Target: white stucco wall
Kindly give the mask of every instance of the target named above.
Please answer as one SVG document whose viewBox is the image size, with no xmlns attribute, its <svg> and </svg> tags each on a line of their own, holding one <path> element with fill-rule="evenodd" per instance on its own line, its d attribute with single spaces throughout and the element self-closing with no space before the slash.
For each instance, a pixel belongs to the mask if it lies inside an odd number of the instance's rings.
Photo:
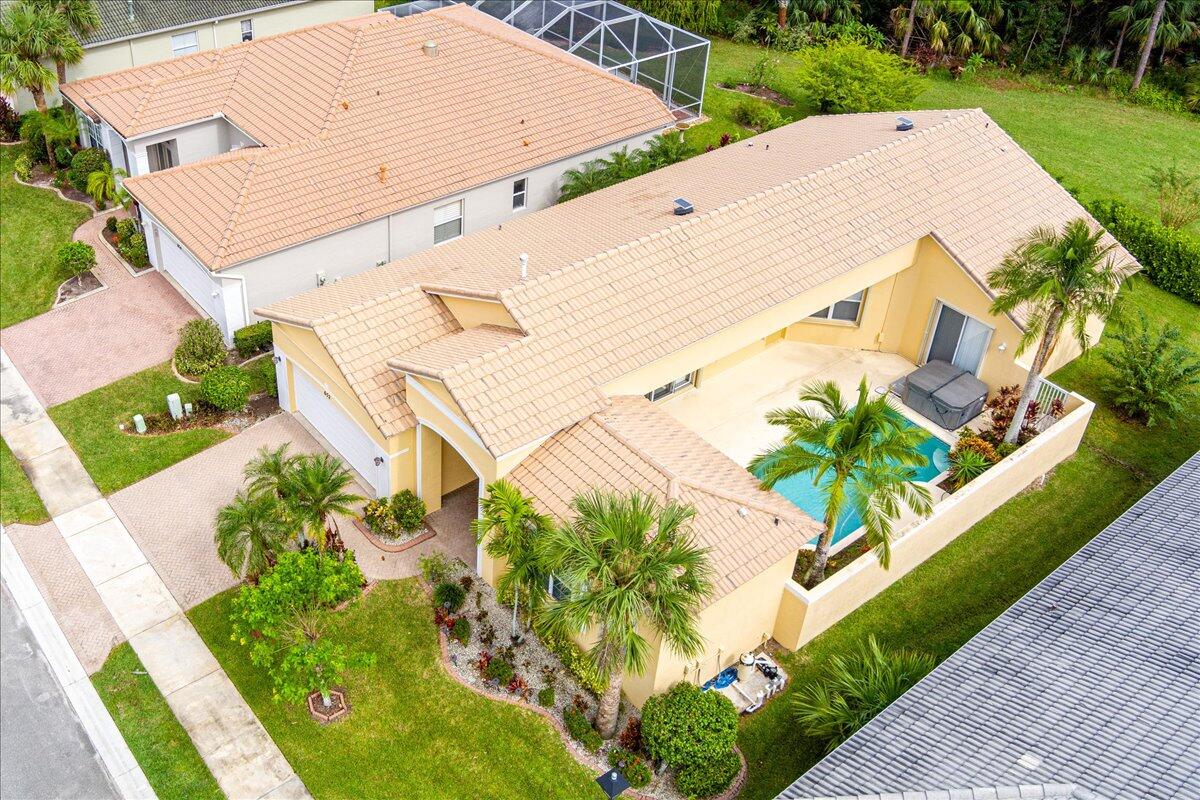
<svg viewBox="0 0 1200 800">
<path fill-rule="evenodd" d="M 240 21 L 251 18 L 256 39 L 312 25 L 369 14 L 373 11 L 373 0 L 310 0 L 296 5 L 257 11 L 216 21 L 203 21 L 167 31 L 162 31 L 131 39 L 87 47 L 82 62 L 67 67 L 68 80 L 75 80 L 153 62 L 172 58 L 171 36 L 195 30 L 200 51 L 236 44 L 241 41 Z M 15 98 L 17 111 L 23 112 L 34 107 L 32 96 L 22 89 Z M 56 90 L 47 93 L 47 104 L 57 106 L 60 96 Z"/>
</svg>

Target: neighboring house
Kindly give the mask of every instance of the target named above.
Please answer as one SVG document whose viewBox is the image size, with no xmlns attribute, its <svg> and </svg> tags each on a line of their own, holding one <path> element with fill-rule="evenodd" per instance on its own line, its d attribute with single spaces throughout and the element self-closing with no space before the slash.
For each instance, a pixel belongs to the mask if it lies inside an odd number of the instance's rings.
<svg viewBox="0 0 1200 800">
<path fill-rule="evenodd" d="M 281 404 L 316 428 L 379 495 L 412 488 L 435 510 L 451 490 L 508 476 L 528 491 L 543 510 L 564 516 L 571 495 L 591 485 L 631 488 L 695 503 L 700 542 L 712 548 L 720 580 L 702 626 L 709 648 L 695 669 L 666 652 L 656 653 L 645 676 L 626 678 L 626 692 L 638 703 L 684 675 L 704 680 L 776 633 L 782 593 L 799 548 L 816 535 L 817 523 L 776 494 L 758 490 L 740 450 L 707 429 L 689 429 L 687 407 L 714 418 L 738 398 L 704 398 L 725 373 L 783 351 L 794 355 L 749 379 L 786 386 L 783 403 L 791 402 L 797 385 L 820 373 L 821 353 L 866 352 L 908 370 L 932 357 L 955 362 L 993 388 L 1024 381 L 1028 367 L 1013 355 L 1022 333 L 1020 319 L 993 315 L 985 276 L 1029 229 L 1086 216 L 1086 211 L 981 110 L 915 112 L 913 130 L 901 131 L 891 113 L 811 117 L 258 310 L 273 325 Z M 1051 370 L 1079 354 L 1066 336 L 1053 353 Z M 726 421 L 733 434 L 763 426 L 758 414 Z M 497 565 L 479 553 L 477 569 L 491 581 Z M 675 198 L 690 200 L 694 212 L 676 215 Z M 850 361 L 852 387 L 864 373 Z"/>
<path fill-rule="evenodd" d="M 1040 798 L 1068 800 L 1195 800 L 1200 797 L 1200 500 L 1200 457 L 1198 453 L 922 680 L 778 796 L 783 799 L 868 800 L 875 798 Z"/>
<path fill-rule="evenodd" d="M 402 19 L 378 13 L 65 85 L 64 96 L 90 120 L 88 138 L 101 144 L 133 176 L 123 183 L 138 204 L 153 265 L 173 278 L 194 303 L 217 322 L 228 340 L 234 330 L 253 321 L 250 310 L 477 230 L 498 225 L 555 202 L 563 172 L 622 147 L 637 147 L 676 122 L 651 90 L 627 82 L 470 7 L 453 6 Z"/>
<path fill-rule="evenodd" d="M 314 24 L 371 13 L 373 6 L 372 0 L 92 0 L 101 18 L 100 28 L 81 40 L 85 55 L 80 63 L 67 66 L 67 81 L 75 81 L 115 71 L 272 35 Z M 36 107 L 29 92 L 21 89 L 15 98 L 17 111 L 23 112 Z M 56 105 L 60 95 L 55 91 L 47 93 L 47 104 Z"/>
</svg>

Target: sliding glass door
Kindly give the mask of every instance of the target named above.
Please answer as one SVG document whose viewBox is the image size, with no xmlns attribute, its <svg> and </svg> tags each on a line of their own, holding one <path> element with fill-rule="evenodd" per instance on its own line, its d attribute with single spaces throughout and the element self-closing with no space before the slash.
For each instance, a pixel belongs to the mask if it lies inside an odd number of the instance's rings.
<svg viewBox="0 0 1200 800">
<path fill-rule="evenodd" d="M 940 302 L 935 309 L 935 320 L 926 355 L 926 361 L 939 360 L 951 363 L 973 374 L 977 373 L 991 337 L 993 328 Z"/>
</svg>

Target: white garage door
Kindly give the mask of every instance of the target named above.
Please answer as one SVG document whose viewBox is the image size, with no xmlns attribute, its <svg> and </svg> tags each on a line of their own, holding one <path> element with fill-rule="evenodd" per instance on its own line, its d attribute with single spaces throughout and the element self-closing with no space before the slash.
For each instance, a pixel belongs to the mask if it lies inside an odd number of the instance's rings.
<svg viewBox="0 0 1200 800">
<path fill-rule="evenodd" d="M 346 462 L 364 478 L 370 482 L 377 493 L 382 496 L 388 493 L 386 461 L 380 466 L 375 466 L 374 459 L 381 454 L 373 441 L 339 406 L 326 396 L 324 391 L 305 373 L 296 366 L 294 370 L 297 410 L 326 440 Z"/>
<path fill-rule="evenodd" d="M 203 267 L 164 230 L 155 222 L 154 239 L 159 251 L 161 263 L 156 266 L 168 273 L 202 310 L 217 323 L 224 333 L 228 336 L 223 299 L 220 294 L 219 285 L 213 280 L 209 271 Z"/>
</svg>

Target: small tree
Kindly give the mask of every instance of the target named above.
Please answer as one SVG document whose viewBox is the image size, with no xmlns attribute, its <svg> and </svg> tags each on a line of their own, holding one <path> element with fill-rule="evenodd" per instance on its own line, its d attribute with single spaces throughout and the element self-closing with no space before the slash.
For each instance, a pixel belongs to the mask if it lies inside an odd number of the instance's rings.
<svg viewBox="0 0 1200 800">
<path fill-rule="evenodd" d="M 801 51 L 798 56 L 802 68 L 798 76 L 798 87 L 817 103 L 821 112 L 862 112 L 896 110 L 910 107 L 922 88 L 922 83 L 903 59 L 891 54 L 878 51 L 854 41 L 839 41 Z"/>
<path fill-rule="evenodd" d="M 255 582 L 260 575 L 274 563 L 276 554 L 285 544 L 292 534 L 277 497 L 264 493 L 249 494 L 239 491 L 233 501 L 218 511 L 214 536 L 218 556 L 235 576 Z"/>
<path fill-rule="evenodd" d="M 28 0 L 34 5 L 58 17 L 71 33 L 79 40 L 100 29 L 101 20 L 93 0 Z M 69 47 L 65 49 L 60 48 L 54 55 L 58 84 L 66 83 L 66 64 L 74 64 L 82 60 L 83 53 L 81 46 L 77 52 L 74 48 Z"/>
<path fill-rule="evenodd" d="M 345 645 L 332 642 L 322 636 L 322 627 L 315 614 L 303 613 L 296 616 L 291 622 L 277 661 L 269 665 L 273 686 L 273 698 L 276 702 L 283 701 L 301 703 L 313 692 L 319 692 L 324 706 L 328 709 L 332 704 L 330 692 L 344 671 L 374 666 L 376 658 L 374 653 L 354 653 Z"/>
<path fill-rule="evenodd" d="M 354 482 L 353 476 L 341 461 L 326 453 L 316 455 L 305 455 L 297 458 L 285 479 L 284 488 L 285 501 L 310 540 L 315 542 L 320 552 L 325 551 L 329 534 L 338 534 L 336 515 L 350 515 L 354 513 L 353 505 L 363 501 L 362 497 L 347 490 Z"/>
<path fill-rule="evenodd" d="M 1175 165 L 1166 168 L 1156 167 L 1152 170 L 1149 182 L 1155 190 L 1160 211 L 1160 219 L 1163 225 L 1176 229 L 1185 228 L 1200 218 L 1200 176 L 1186 174 Z"/>
<path fill-rule="evenodd" d="M 108 203 L 117 203 L 120 199 L 118 178 L 129 175 L 125 170 L 112 167 L 111 163 L 105 162 L 103 166 L 88 175 L 86 186 L 87 192 L 94 201 L 98 209 L 104 209 Z"/>
<path fill-rule="evenodd" d="M 299 456 L 289 453 L 290 443 L 285 443 L 272 450 L 263 446 L 245 467 L 244 476 L 251 492 L 269 494 L 280 500 L 284 500 L 288 477 L 291 473 Z"/>
<path fill-rule="evenodd" d="M 553 526 L 550 518 L 536 511 L 532 501 L 506 480 L 501 479 L 487 486 L 486 496 L 480 501 L 482 515 L 471 523 L 472 532 L 490 557 L 507 559 L 507 569 L 497 582 L 497 589 L 502 594 L 513 594 L 512 638 L 518 638 L 518 607 L 522 588 L 528 601 L 531 619 L 544 600 L 549 578 L 542 561 L 537 541 L 549 533 Z"/>
<path fill-rule="evenodd" d="M 97 263 L 94 248 L 85 242 L 71 241 L 60 245 L 57 252 L 57 259 L 60 269 L 73 278 L 77 278 L 89 270 L 95 267 Z"/>
<path fill-rule="evenodd" d="M 1168 324 L 1156 330 L 1150 326 L 1144 313 L 1140 313 L 1138 326 L 1119 330 L 1110 334 L 1116 346 L 1101 351 L 1102 357 L 1116 372 L 1106 379 L 1113 396 L 1113 404 L 1131 418 L 1152 427 L 1160 419 L 1173 417 L 1182 411 L 1200 383 L 1200 358 L 1181 343 L 1182 333 L 1179 328 Z"/>
<path fill-rule="evenodd" d="M 831 751 L 903 694 L 936 666 L 936 659 L 931 655 L 902 650 L 896 651 L 884 650 L 872 634 L 856 651 L 848 655 L 833 655 L 825 671 L 826 679 L 822 682 L 805 683 L 797 691 L 793 701 L 793 714 L 807 734 L 824 740 Z"/>
<path fill-rule="evenodd" d="M 0 90 L 7 94 L 15 95 L 18 89 L 24 88 L 32 94 L 37 110 L 44 113 L 47 109 L 45 94 L 54 89 L 58 81 L 55 73 L 42 62 L 59 58 L 69 59 L 82 54 L 82 47 L 69 30 L 63 18 L 45 9 L 25 2 L 8 3 L 0 15 Z"/>
</svg>

